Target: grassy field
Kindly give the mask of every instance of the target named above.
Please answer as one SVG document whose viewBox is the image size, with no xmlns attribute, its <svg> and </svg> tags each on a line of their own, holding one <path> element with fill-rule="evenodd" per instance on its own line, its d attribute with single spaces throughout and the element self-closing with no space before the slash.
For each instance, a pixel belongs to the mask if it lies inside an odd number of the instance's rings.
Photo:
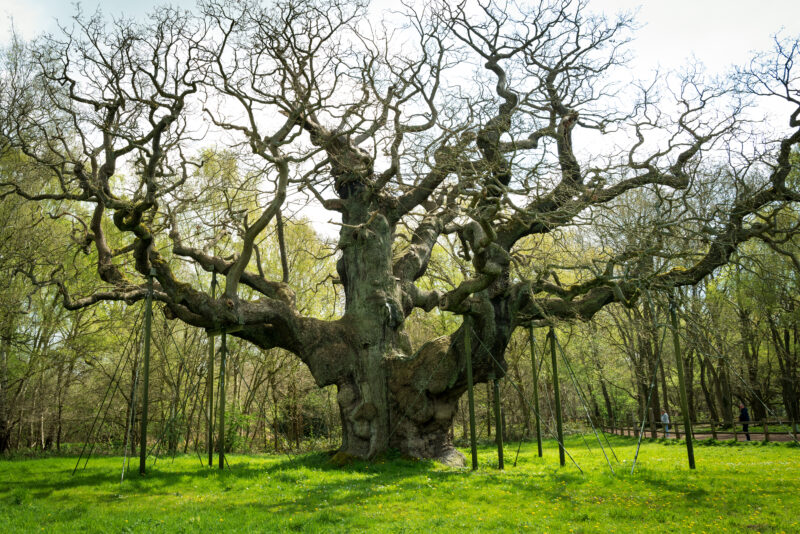
<svg viewBox="0 0 800 534">
<path fill-rule="evenodd" d="M 538 458 L 535 444 L 523 444 L 517 467 L 512 467 L 517 443 L 508 445 L 505 472 L 496 471 L 497 453 L 490 445 L 480 448 L 480 471 L 457 470 L 432 463 L 393 458 L 375 464 L 355 463 L 345 467 L 332 467 L 326 454 L 296 456 L 229 456 L 230 469 L 223 472 L 202 467 L 197 455 L 159 460 L 145 479 L 136 474 L 137 459 L 130 462 L 134 472 L 120 484 L 121 457 L 92 458 L 87 469 L 70 476 L 76 458 L 0 460 L 0 523 L 4 532 L 479 532 L 650 532 L 674 530 L 684 532 L 800 532 L 800 448 L 789 445 L 729 444 L 696 447 L 697 471 L 688 471 L 684 446 L 673 442 L 644 442 L 634 476 L 629 473 L 636 446 L 632 438 L 611 437 L 620 464 L 610 458 L 616 474 L 611 474 L 596 441 L 589 452 L 580 436 L 567 441 L 567 447 L 585 474 L 570 463 L 559 469 L 556 443 L 547 441 L 543 459 Z"/>
</svg>

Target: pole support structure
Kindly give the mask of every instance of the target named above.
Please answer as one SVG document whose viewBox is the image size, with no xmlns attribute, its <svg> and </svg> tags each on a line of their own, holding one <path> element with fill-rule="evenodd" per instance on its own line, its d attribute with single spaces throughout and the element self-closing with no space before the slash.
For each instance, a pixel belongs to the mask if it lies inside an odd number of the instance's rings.
<svg viewBox="0 0 800 534">
<path fill-rule="evenodd" d="M 556 341 L 554 328 L 550 325 L 548 334 L 550 338 L 554 396 L 554 401 L 556 414 L 557 434 L 559 449 L 559 458 L 560 466 L 565 467 L 565 456 L 562 413 L 560 398 L 559 382 L 558 377 L 558 367 L 556 353 Z"/>
<path fill-rule="evenodd" d="M 501 411 L 499 384 L 499 380 L 496 376 L 492 378 L 493 386 L 494 406 L 496 441 L 498 452 L 498 469 L 503 470 L 504 468 L 503 443 L 503 429 Z"/>
<path fill-rule="evenodd" d="M 541 434 L 541 424 L 539 412 L 538 372 L 535 354 L 535 337 L 533 324 L 532 323 L 529 327 L 530 353 L 532 366 L 533 382 L 533 399 L 535 410 L 535 419 L 536 435 L 538 451 L 538 456 L 541 458 L 543 454 Z"/>
<path fill-rule="evenodd" d="M 678 331 L 677 306 L 674 291 L 669 295 L 669 309 L 672 328 L 674 350 L 678 375 L 681 409 L 682 416 L 685 427 L 685 437 L 689 467 L 691 469 L 695 469 L 695 461 L 693 447 L 693 438 L 692 423 L 690 418 L 683 361 L 680 349 L 680 343 Z"/>
<path fill-rule="evenodd" d="M 151 340 L 152 316 L 153 277 L 156 273 L 154 268 L 151 267 L 147 279 L 147 293 L 145 304 L 144 342 L 143 347 L 144 356 L 143 361 L 143 381 L 142 404 L 140 445 L 140 451 L 139 474 L 143 476 L 146 474 L 147 438 L 149 391 L 150 344 Z"/>
<path fill-rule="evenodd" d="M 209 348 L 207 370 L 207 396 L 208 404 L 207 408 L 208 418 L 207 440 L 208 452 L 208 466 L 213 468 L 214 436 L 214 427 L 215 417 L 213 400 L 214 394 L 214 336 L 208 335 L 208 342 Z M 217 274 L 214 268 L 212 272 L 211 293 L 212 299 L 216 299 Z"/>
<path fill-rule="evenodd" d="M 470 315 L 464 315 L 464 347 L 466 366 L 468 397 L 468 403 L 470 434 L 471 458 L 472 470 L 477 470 L 478 465 L 476 433 L 475 409 L 473 376 L 471 346 L 472 322 Z"/>
<path fill-rule="evenodd" d="M 225 463 L 225 382 L 226 376 L 227 334 L 224 329 L 221 334 L 220 361 L 219 386 L 219 428 L 218 433 L 219 455 L 219 469 L 223 471 Z"/>
</svg>

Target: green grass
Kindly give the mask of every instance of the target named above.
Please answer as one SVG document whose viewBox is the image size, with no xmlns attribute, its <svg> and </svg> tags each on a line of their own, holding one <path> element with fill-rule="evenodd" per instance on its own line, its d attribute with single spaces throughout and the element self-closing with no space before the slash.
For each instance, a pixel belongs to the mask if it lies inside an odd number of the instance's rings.
<svg viewBox="0 0 800 534">
<path fill-rule="evenodd" d="M 506 472 L 498 472 L 496 452 L 490 445 L 480 448 L 480 470 L 475 472 L 397 458 L 371 464 L 357 462 L 344 467 L 332 467 L 326 454 L 310 454 L 290 459 L 286 456 L 229 456 L 231 469 L 221 472 L 202 467 L 196 455 L 159 460 L 145 479 L 138 476 L 133 459 L 133 472 L 120 484 L 121 457 L 92 458 L 87 469 L 70 476 L 75 457 L 0 461 L 0 524 L 5 532 L 457 532 L 666 532 L 800 532 L 800 448 L 790 445 L 746 444 L 696 447 L 697 471 L 688 471 L 684 446 L 665 441 L 643 442 L 635 475 L 629 475 L 636 442 L 631 438 L 611 437 L 621 465 L 611 459 L 617 475 L 611 474 L 595 441 L 589 453 L 580 437 L 568 439 L 567 447 L 584 471 L 583 475 L 570 463 L 559 469 L 555 442 L 547 442 L 543 459 L 537 457 L 535 444 L 523 444 L 517 467 L 512 467 L 517 443 L 507 446 Z"/>
</svg>

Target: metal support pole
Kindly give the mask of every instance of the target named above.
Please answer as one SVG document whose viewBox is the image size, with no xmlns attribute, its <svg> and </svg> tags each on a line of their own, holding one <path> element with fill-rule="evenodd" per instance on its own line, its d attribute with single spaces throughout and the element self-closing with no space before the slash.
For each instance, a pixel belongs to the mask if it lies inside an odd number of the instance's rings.
<svg viewBox="0 0 800 534">
<path fill-rule="evenodd" d="M 218 432 L 219 454 L 219 470 L 224 469 L 225 455 L 225 387 L 226 365 L 226 353 L 227 349 L 226 342 L 226 332 L 224 329 L 221 334 L 221 350 L 219 382 L 219 428 Z"/>
<path fill-rule="evenodd" d="M 474 398 L 474 389 L 472 368 L 471 341 L 472 326 L 471 317 L 467 315 L 464 318 L 465 333 L 464 342 L 464 347 L 466 362 L 467 383 L 468 391 L 468 402 L 470 433 L 470 437 L 472 464 L 472 471 L 478 468 L 475 413 Z"/>
<path fill-rule="evenodd" d="M 554 401 L 556 413 L 557 435 L 559 446 L 559 459 L 561 467 L 565 467 L 565 454 L 562 415 L 560 399 L 560 395 L 558 377 L 558 371 L 556 353 L 556 341 L 554 329 L 551 325 L 548 334 L 550 337 L 553 380 L 554 396 Z"/>
<path fill-rule="evenodd" d="M 539 411 L 538 377 L 538 369 L 536 365 L 535 350 L 535 338 L 533 324 L 529 328 L 530 351 L 532 364 L 533 382 L 533 399 L 535 410 L 535 414 L 536 434 L 538 450 L 538 456 L 541 458 L 543 454 L 541 434 L 541 425 Z"/>
<path fill-rule="evenodd" d="M 141 423 L 139 475 L 146 475 L 147 437 L 149 390 L 150 343 L 151 339 L 152 315 L 153 277 L 155 274 L 155 269 L 151 267 L 148 277 L 147 286 L 147 294 L 145 304 L 144 343 L 143 376 L 142 408 Z"/>
<path fill-rule="evenodd" d="M 498 451 L 498 469 L 504 469 L 503 444 L 503 428 L 501 415 L 501 411 L 499 387 L 499 379 L 494 377 L 493 382 L 494 406 L 495 418 L 496 440 Z"/>
<path fill-rule="evenodd" d="M 673 342 L 676 361 L 676 368 L 678 373 L 681 407 L 681 413 L 685 426 L 686 441 L 688 460 L 690 469 L 695 469 L 695 461 L 693 449 L 693 436 L 692 425 L 689 413 L 684 369 L 679 339 L 675 297 L 674 293 L 670 295 L 669 304 L 669 308 L 672 326 Z"/>
<path fill-rule="evenodd" d="M 207 375 L 208 419 L 207 445 L 208 447 L 208 466 L 213 468 L 214 436 L 214 406 L 213 402 L 214 380 L 214 336 L 208 335 L 208 341 L 209 347 Z M 216 289 L 217 284 L 216 277 L 216 270 L 212 270 L 212 274 L 211 291 L 212 299 L 215 299 Z"/>
</svg>

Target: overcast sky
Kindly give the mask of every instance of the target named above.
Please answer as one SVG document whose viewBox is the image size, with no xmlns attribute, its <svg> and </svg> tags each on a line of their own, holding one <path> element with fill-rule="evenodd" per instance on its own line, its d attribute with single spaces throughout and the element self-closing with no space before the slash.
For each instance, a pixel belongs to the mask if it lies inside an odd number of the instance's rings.
<svg viewBox="0 0 800 534">
<path fill-rule="evenodd" d="M 648 0 L 589 0 L 590 9 L 612 14 L 621 10 L 639 9 L 638 21 L 643 26 L 637 34 L 637 43 L 634 48 L 637 58 L 635 65 L 644 70 L 649 70 L 659 65 L 666 68 L 678 67 L 693 55 L 703 62 L 710 71 L 722 72 L 732 63 L 745 62 L 751 50 L 762 50 L 769 47 L 772 34 L 782 31 L 787 35 L 800 36 L 800 0 Z M 55 29 L 55 19 L 67 21 L 74 10 L 73 3 L 62 0 L 0 0 L 0 16 L 4 19 L 0 28 L 0 41 L 7 41 L 11 17 L 20 33 L 27 39 L 42 31 Z M 92 11 L 99 6 L 106 14 L 140 16 L 155 6 L 166 2 L 156 0 L 89 0 L 81 3 L 85 11 Z M 172 3 L 190 8 L 196 3 L 192 0 L 182 0 Z M 376 3 L 396 6 L 396 2 L 381 0 Z"/>
</svg>

